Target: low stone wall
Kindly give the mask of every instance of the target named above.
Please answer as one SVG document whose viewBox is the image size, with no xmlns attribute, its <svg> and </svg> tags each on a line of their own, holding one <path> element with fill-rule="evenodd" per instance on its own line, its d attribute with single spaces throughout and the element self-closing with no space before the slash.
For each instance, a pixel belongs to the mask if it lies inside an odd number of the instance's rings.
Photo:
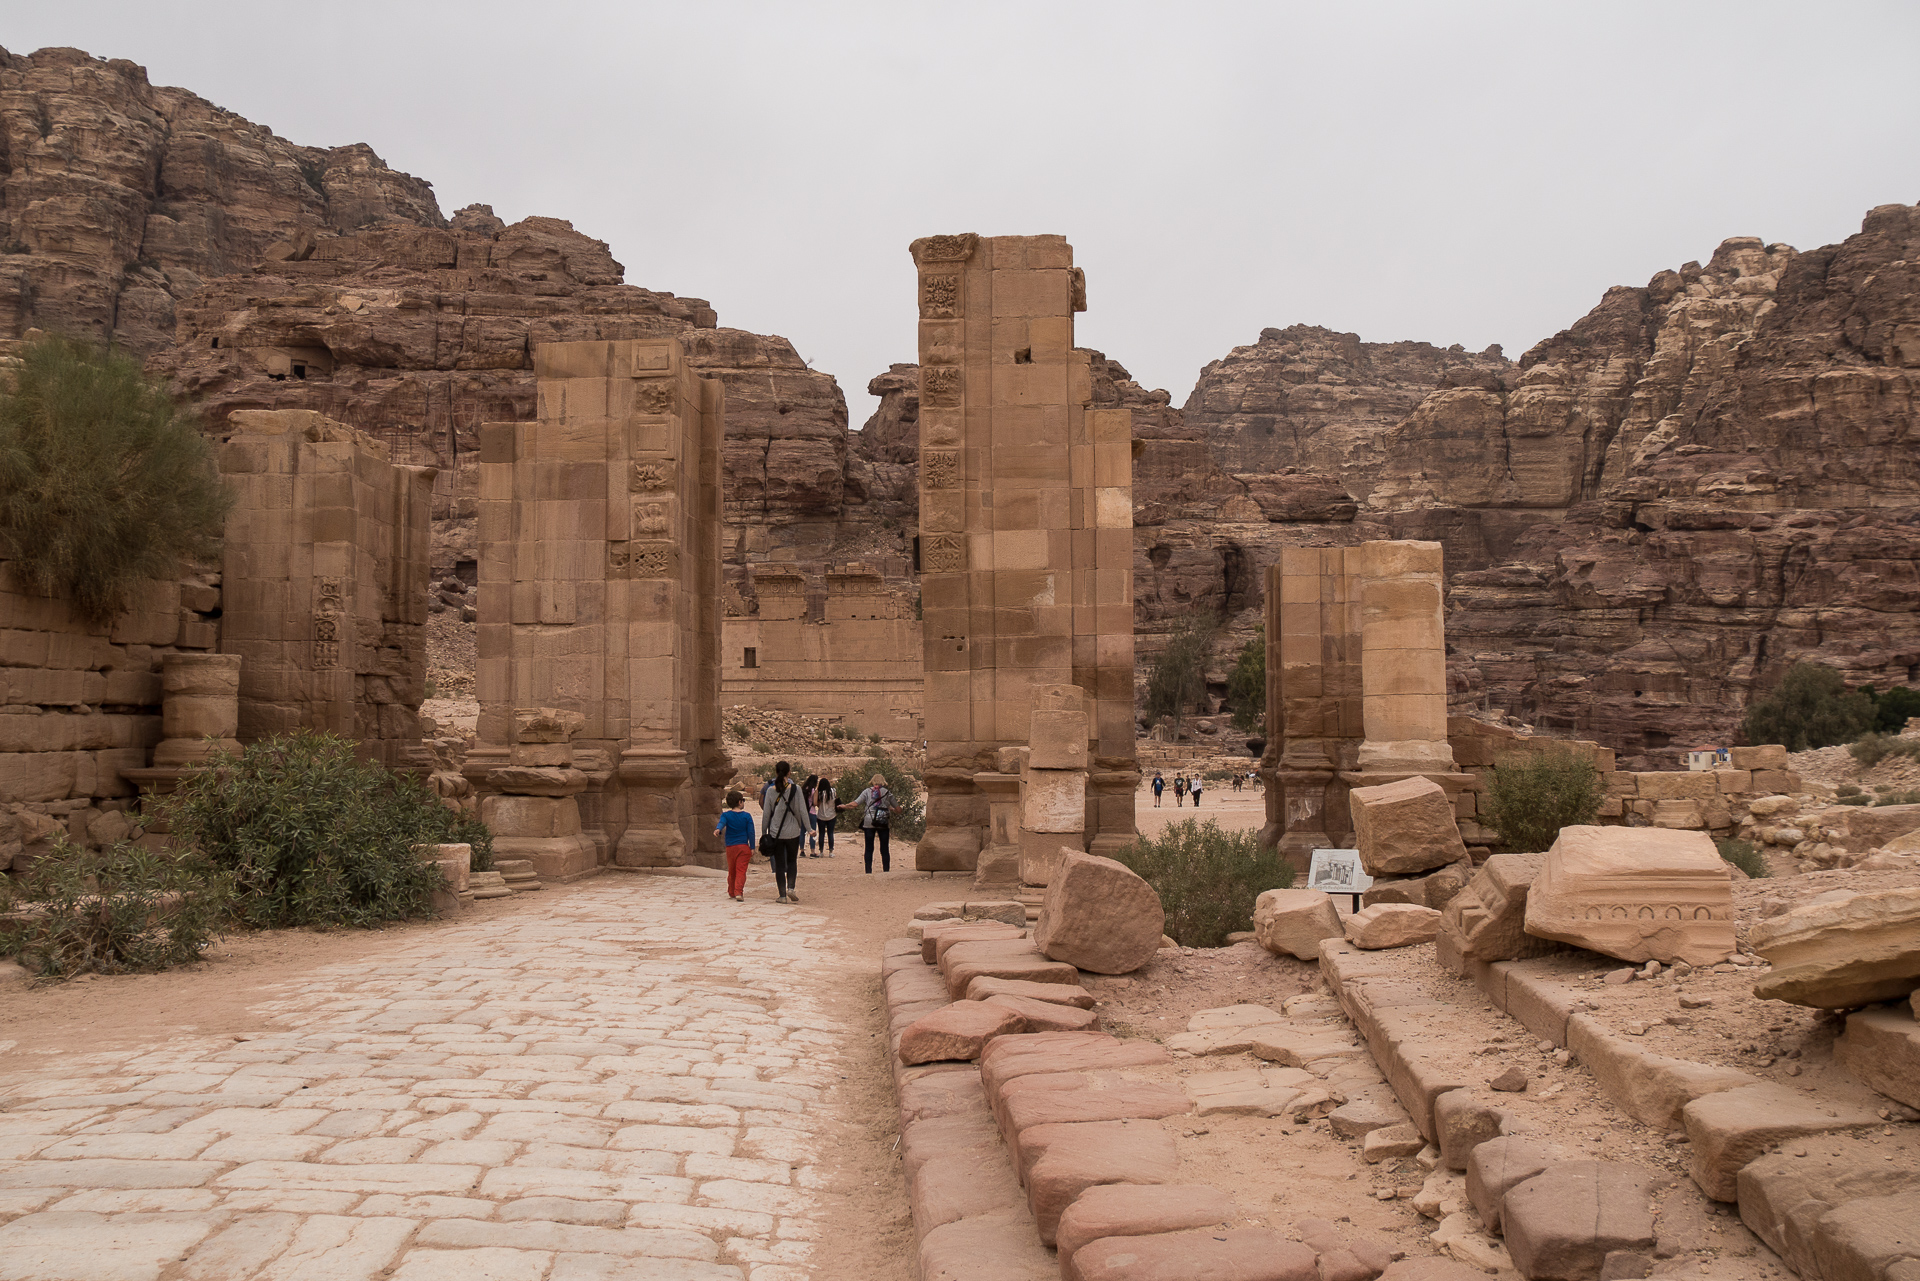
<svg viewBox="0 0 1920 1281">
<path fill-rule="evenodd" d="M 219 574 L 201 574 L 180 582 L 145 582 L 135 592 L 133 609 L 105 626 L 92 626 L 78 618 L 66 602 L 31 593 L 11 562 L 0 561 L 0 872 L 24 870 L 60 836 L 94 847 L 127 836 L 135 789 L 121 771 L 142 768 L 162 735 L 160 667 L 166 653 L 212 651 L 218 647 L 221 594 Z"/>
</svg>

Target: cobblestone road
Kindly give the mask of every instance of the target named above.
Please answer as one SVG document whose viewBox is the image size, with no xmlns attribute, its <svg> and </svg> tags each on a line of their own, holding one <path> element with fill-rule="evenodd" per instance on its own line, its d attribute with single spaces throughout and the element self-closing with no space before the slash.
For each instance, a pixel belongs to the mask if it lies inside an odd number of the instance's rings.
<svg viewBox="0 0 1920 1281">
<path fill-rule="evenodd" d="M 568 892 L 516 902 L 510 914 L 388 942 L 370 935 L 367 961 L 318 968 L 308 981 L 269 990 L 257 1037 L 182 1037 L 149 1047 L 22 1066 L 19 1056 L 0 1056 L 0 1271 L 5 1280 L 348 1281 L 379 1276 L 398 1281 L 798 1281 L 810 1277 L 824 1214 L 817 1154 L 831 1117 L 826 1095 L 854 1035 L 823 1014 L 826 994 L 859 962 L 828 922 L 799 908 L 728 902 L 712 880 L 606 875 Z"/>
</svg>

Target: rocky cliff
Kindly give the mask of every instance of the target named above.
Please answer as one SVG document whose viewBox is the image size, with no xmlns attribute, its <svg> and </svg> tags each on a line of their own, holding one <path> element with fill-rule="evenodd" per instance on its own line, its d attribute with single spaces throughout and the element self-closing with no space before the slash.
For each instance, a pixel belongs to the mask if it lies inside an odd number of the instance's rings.
<svg viewBox="0 0 1920 1281">
<path fill-rule="evenodd" d="M 1859 682 L 1908 683 L 1920 672 L 1920 470 L 1913 370 L 1920 359 L 1920 209 L 1897 205 L 1872 211 L 1858 236 L 1807 254 L 1747 237 L 1726 241 L 1708 261 L 1657 274 L 1645 288 L 1612 288 L 1589 315 L 1508 365 L 1493 350 L 1476 357 L 1414 344 L 1369 345 L 1318 330 L 1273 330 L 1204 371 L 1183 416 L 1241 488 L 1346 494 L 1354 511 L 1295 523 L 1269 512 L 1270 529 L 1237 518 L 1203 524 L 1205 493 L 1223 494 L 1222 517 L 1238 518 L 1236 487 L 1212 476 L 1140 533 L 1143 626 L 1156 627 L 1194 601 L 1236 613 L 1232 566 L 1251 558 L 1258 573 L 1279 544 L 1395 537 L 1438 538 L 1449 553 L 1451 674 L 1457 696 L 1616 746 L 1632 765 L 1673 765 L 1684 746 L 1731 739 L 1747 701 L 1799 657 L 1834 663 Z M 1424 377 L 1432 382 L 1396 421 L 1392 414 Z"/>
<path fill-rule="evenodd" d="M 74 49 L 46 49 L 24 56 L 0 50 L 0 336 L 13 336 L 30 326 L 109 338 L 145 356 L 171 343 L 176 303 L 214 277 L 253 266 L 269 245 L 304 227 L 341 233 L 391 223 L 443 225 L 429 182 L 390 169 L 365 145 L 325 148 L 301 147 L 183 90 L 152 86 L 143 68 L 123 60 L 102 61 Z"/>
</svg>

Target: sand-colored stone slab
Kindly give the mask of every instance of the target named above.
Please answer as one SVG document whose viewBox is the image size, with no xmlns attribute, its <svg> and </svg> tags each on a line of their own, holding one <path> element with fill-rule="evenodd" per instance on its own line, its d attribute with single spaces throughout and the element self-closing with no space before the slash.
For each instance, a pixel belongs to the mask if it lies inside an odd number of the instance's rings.
<svg viewBox="0 0 1920 1281">
<path fill-rule="evenodd" d="M 1615 1251 L 1651 1251 L 1657 1238 L 1649 1204 L 1654 1178 L 1649 1171 L 1622 1163 L 1585 1161 L 1557 1163 L 1506 1191 L 1501 1214 L 1505 1240 L 1516 1267 L 1528 1278 L 1598 1278 L 1608 1254 Z"/>
<path fill-rule="evenodd" d="M 1158 1234 L 1212 1226 L 1224 1226 L 1237 1212 L 1230 1194 L 1208 1185 L 1141 1186 L 1126 1184 L 1111 1184 L 1088 1189 L 1064 1212 L 1057 1229 L 1057 1243 L 1063 1281 L 1077 1281 L 1080 1275 L 1071 1262 L 1081 1248 L 1097 1240 Z"/>
<path fill-rule="evenodd" d="M 1029 1203 L 1042 1243 L 1053 1247 L 1060 1215 L 1088 1188 L 1108 1184 L 1167 1184 L 1177 1178 L 1179 1160 L 1172 1135 L 1158 1121 L 1109 1121 L 1035 1126 L 1021 1132 L 1022 1157 L 1032 1154 L 1026 1176 Z"/>
<path fill-rule="evenodd" d="M 1405 947 L 1432 942 L 1437 932 L 1441 914 L 1433 909 L 1406 903 L 1382 903 L 1366 908 L 1348 917 L 1344 923 L 1345 936 L 1356 946 L 1371 950 Z"/>
<path fill-rule="evenodd" d="M 1487 1230 L 1496 1235 L 1502 1233 L 1502 1213 L 1505 1195 L 1510 1189 L 1563 1159 L 1559 1149 L 1552 1144 L 1528 1136 L 1501 1136 L 1480 1143 L 1472 1150 L 1466 1171 L 1466 1193 Z"/>
<path fill-rule="evenodd" d="M 1817 1007 L 1838 1009 L 1903 998 L 1920 987 L 1920 887 L 1867 893 L 1805 905 L 1754 924 L 1749 935 L 1750 947 L 1773 963 L 1773 971 L 1756 983 L 1755 995 Z"/>
<path fill-rule="evenodd" d="M 1025 1018 L 1017 1011 L 987 1002 L 962 1002 L 950 1004 L 921 1017 L 902 1031 L 898 1053 L 901 1062 L 910 1065 L 949 1060 L 971 1060 L 977 1058 L 987 1043 L 995 1037 L 1026 1030 Z"/>
<path fill-rule="evenodd" d="M 1826 1105 L 1799 1092 L 1770 1082 L 1706 1095 L 1686 1105 L 1682 1116 L 1691 1147 L 1690 1175 L 1708 1196 L 1720 1201 L 1735 1201 L 1738 1174 L 1745 1165 L 1773 1145 L 1789 1139 L 1865 1128 L 1878 1123 L 1878 1117 L 1857 1109 Z"/>
<path fill-rule="evenodd" d="M 1564 827 L 1528 892 L 1525 913 L 1526 932 L 1637 963 L 1652 960 L 1708 965 L 1732 954 L 1734 943 L 1728 866 L 1705 833 L 1649 828 L 1577 826 Z"/>
<path fill-rule="evenodd" d="M 970 982 L 964 995 L 965 999 L 980 1000 L 999 995 L 1015 996 L 1068 1005 L 1083 1009 L 1092 1009 L 1096 1000 L 1083 986 L 1033 982 L 984 976 Z"/>
<path fill-rule="evenodd" d="M 1318 890 L 1296 889 L 1275 889 L 1262 892 L 1256 900 L 1253 918 L 1255 938 L 1265 950 L 1275 955 L 1290 955 L 1300 960 L 1317 961 L 1321 939 L 1342 937 L 1344 932 L 1337 911 L 1328 895 Z"/>
<path fill-rule="evenodd" d="M 1911 1107 L 1920 1108 L 1920 1021 L 1916 1021 L 1907 1003 L 1849 1014 L 1844 1034 L 1834 1042 L 1834 1059 L 1876 1091 Z"/>
<path fill-rule="evenodd" d="M 1159 948 L 1166 919 L 1158 895 L 1147 882 L 1130 869 L 1111 859 L 1065 851 L 1052 876 L 1034 933 L 1034 943 L 1047 956 L 1095 973 L 1122 974 L 1131 972 L 1150 960 Z"/>
<path fill-rule="evenodd" d="M 1371 875 L 1415 874 L 1458 863 L 1467 857 L 1452 804 L 1443 788 L 1428 778 L 1415 777 L 1376 786 L 1355 788 L 1350 795 L 1352 822 L 1363 868 Z"/>
<path fill-rule="evenodd" d="M 993 995 L 978 1003 L 1006 1009 L 1020 1016 L 1024 1032 L 1048 1032 L 1097 1030 L 1100 1017 L 1091 1010 L 1022 996 Z M 961 1002 L 968 1005 L 976 1002 Z"/>
<path fill-rule="evenodd" d="M 1082 1281 L 1321 1281 L 1313 1250 L 1273 1229 L 1242 1227 L 1209 1232 L 1192 1232 L 1100 1239 L 1084 1247 L 1073 1256 L 1076 1276 Z"/>
</svg>

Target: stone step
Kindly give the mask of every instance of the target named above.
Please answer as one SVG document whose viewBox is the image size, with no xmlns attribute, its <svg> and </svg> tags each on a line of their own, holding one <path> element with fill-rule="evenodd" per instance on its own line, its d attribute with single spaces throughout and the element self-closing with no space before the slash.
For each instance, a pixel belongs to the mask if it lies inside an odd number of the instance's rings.
<svg viewBox="0 0 1920 1281">
<path fill-rule="evenodd" d="M 535 874 L 535 866 L 532 860 L 526 859 L 502 859 L 496 858 L 494 862 L 494 871 L 498 872 L 511 879 L 517 874 L 530 876 Z"/>
<path fill-rule="evenodd" d="M 469 873 L 469 888 L 475 891 L 493 889 L 501 889 L 505 887 L 505 878 L 497 871 L 486 871 Z"/>
<path fill-rule="evenodd" d="M 472 895 L 472 899 L 479 900 L 497 899 L 514 896 L 515 891 L 503 886 L 496 888 L 486 888 L 475 890 Z"/>
</svg>

